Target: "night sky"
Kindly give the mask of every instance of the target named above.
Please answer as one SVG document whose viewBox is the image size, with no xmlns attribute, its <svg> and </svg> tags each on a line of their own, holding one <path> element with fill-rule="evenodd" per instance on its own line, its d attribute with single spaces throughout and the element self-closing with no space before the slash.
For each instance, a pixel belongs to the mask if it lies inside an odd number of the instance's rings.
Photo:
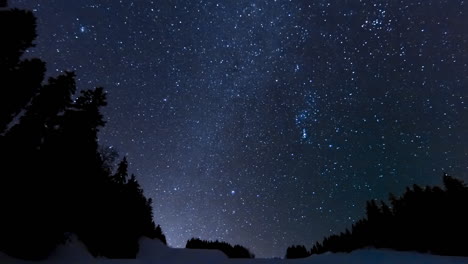
<svg viewBox="0 0 468 264">
<path fill-rule="evenodd" d="M 56 76 L 66 69 L 76 71 L 80 90 L 101 86 L 107 90 L 109 105 L 104 109 L 108 125 L 100 132 L 99 141 L 104 146 L 113 148 L 130 160 L 130 171 L 136 174 L 147 196 L 154 199 L 155 222 L 161 225 L 171 247 L 184 247 L 187 239 L 194 237 L 243 244 L 260 257 L 284 256 L 287 245 L 304 244 L 309 247 L 323 236 L 342 231 L 365 214 L 365 201 L 374 198 L 387 200 L 389 191 L 400 195 L 409 184 L 441 185 L 443 171 L 468 181 L 468 2 L 456 0 L 307 0 L 133 0 L 47 0 L 10 0 L 10 6 L 33 10 L 38 18 L 38 45 L 28 53 L 46 60 L 50 76 Z"/>
</svg>

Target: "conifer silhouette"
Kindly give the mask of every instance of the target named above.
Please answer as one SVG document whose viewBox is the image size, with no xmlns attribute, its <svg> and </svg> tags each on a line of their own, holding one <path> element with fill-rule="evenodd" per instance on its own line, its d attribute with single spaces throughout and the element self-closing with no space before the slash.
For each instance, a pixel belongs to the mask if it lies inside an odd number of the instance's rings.
<svg viewBox="0 0 468 264">
<path fill-rule="evenodd" d="M 368 201 L 366 208 L 366 217 L 353 224 L 351 231 L 347 231 L 338 235 L 334 235 L 324 238 L 321 243 L 317 242 L 311 249 L 311 254 L 320 254 L 328 251 L 333 252 L 348 252 L 364 247 L 387 248 L 399 250 L 423 252 L 444 255 L 468 256 L 468 247 L 466 243 L 458 243 L 468 236 L 466 225 L 468 221 L 468 187 L 460 180 L 444 174 L 443 179 L 444 189 L 437 187 L 423 187 L 416 185 L 406 188 L 406 192 L 400 197 L 390 194 L 390 206 L 383 202 L 378 203 L 374 200 Z M 289 247 L 287 253 L 293 248 Z"/>
<path fill-rule="evenodd" d="M 255 255 L 246 248 L 240 245 L 235 245 L 233 246 L 228 243 L 219 241 L 212 241 L 202 240 L 197 238 L 193 238 L 188 240 L 186 244 L 186 248 L 199 249 L 217 249 L 221 251 L 225 254 L 230 258 L 255 258 Z"/>
<path fill-rule="evenodd" d="M 310 254 L 304 245 L 297 245 L 289 247 L 288 247 L 285 258 L 288 259 L 304 258 L 310 256 Z"/>
<path fill-rule="evenodd" d="M 0 176 L 0 250 L 14 257 L 35 260 L 46 258 L 57 245 L 66 241 L 66 234 L 75 233 L 93 255 L 115 258 L 134 258 L 138 251 L 138 240 L 142 235 L 166 241 L 160 227 L 153 223 L 152 200 L 146 198 L 135 176 L 128 177 L 128 164 L 125 157 L 115 173 L 109 160 L 100 152 L 97 137 L 99 129 L 106 124 L 100 109 L 107 104 L 105 91 L 101 87 L 82 91 L 76 100 L 72 99 L 76 92 L 75 73 L 66 72 L 43 83 L 45 64 L 39 59 L 21 60 L 25 50 L 34 46 L 36 20 L 32 12 L 14 9 L 1 9 L 0 14 L 0 34 L 5 37 L 0 42 L 0 83 L 2 88 L 0 92 L 0 161 L 3 172 Z"/>
</svg>

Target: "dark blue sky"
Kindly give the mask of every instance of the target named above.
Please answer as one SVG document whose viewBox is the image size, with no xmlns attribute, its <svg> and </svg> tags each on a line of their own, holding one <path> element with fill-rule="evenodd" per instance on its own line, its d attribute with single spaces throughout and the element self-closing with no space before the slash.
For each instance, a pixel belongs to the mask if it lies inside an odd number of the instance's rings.
<svg viewBox="0 0 468 264">
<path fill-rule="evenodd" d="M 188 238 L 218 239 L 245 245 L 260 257 L 283 256 L 288 245 L 305 244 L 309 247 L 323 236 L 342 231 L 364 215 L 365 200 L 387 199 L 389 191 L 400 195 L 409 184 L 440 184 L 443 171 L 468 181 L 468 40 L 467 3 L 455 0 L 368 0 L 317 1 L 293 0 L 179 1 L 56 0 L 42 1 L 10 0 L 10 6 L 32 9 L 39 19 L 37 46 L 29 54 L 45 59 L 51 76 L 66 70 L 76 70 L 80 90 L 102 85 L 108 91 L 109 105 L 105 110 L 107 124 L 100 134 L 101 145 L 116 149 L 128 158 L 147 195 L 154 200 L 155 221 L 162 226 L 171 246 L 183 247 Z"/>
</svg>

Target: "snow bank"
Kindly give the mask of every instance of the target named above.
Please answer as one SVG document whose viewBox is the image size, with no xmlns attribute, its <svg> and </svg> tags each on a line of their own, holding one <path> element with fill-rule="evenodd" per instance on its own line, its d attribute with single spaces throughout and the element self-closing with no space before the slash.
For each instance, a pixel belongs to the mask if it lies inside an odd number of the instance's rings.
<svg viewBox="0 0 468 264">
<path fill-rule="evenodd" d="M 56 264 L 60 263 L 81 264 L 87 263 L 94 264 L 157 264 L 161 263 L 168 264 L 199 264 L 295 264 L 405 264 L 468 264 L 468 258 L 464 257 L 450 257 L 438 256 L 409 252 L 397 252 L 389 250 L 378 250 L 372 249 L 360 250 L 347 254 L 342 253 L 336 254 L 327 254 L 317 255 L 304 259 L 289 260 L 271 259 L 229 259 L 220 251 L 214 250 L 192 249 L 177 249 L 168 247 L 158 240 L 152 240 L 145 238 L 140 241 L 140 251 L 136 259 L 116 260 L 101 258 L 93 258 L 87 251 L 84 245 L 75 239 L 70 243 L 58 247 L 57 249 L 47 261 L 36 262 L 17 260 L 0 253 L 0 264 L 30 264 L 34 263 L 43 264 Z"/>
<path fill-rule="evenodd" d="M 336 253 L 334 254 L 328 253 L 320 255 L 315 255 L 305 259 L 285 260 L 266 259 L 246 260 L 238 260 L 232 259 L 225 263 L 234 264 L 468 264 L 468 257 L 453 257 L 439 256 L 409 252 L 401 252 L 386 250 L 367 249 L 365 250 L 358 250 L 348 254 L 344 253 Z"/>
<path fill-rule="evenodd" d="M 140 244 L 140 250 L 136 259 L 121 259 L 121 260 L 101 258 L 95 258 L 89 253 L 84 245 L 74 237 L 70 242 L 65 245 L 60 245 L 54 253 L 46 260 L 37 262 L 35 261 L 26 261 L 14 259 L 0 252 L 0 264 L 30 264 L 34 263 L 41 264 L 60 264 L 64 263 L 77 264 L 139 264 L 155 264 L 162 263 L 167 264 L 190 263 L 216 264 L 223 263 L 228 260 L 227 256 L 220 251 L 216 250 L 192 249 L 186 249 L 170 248 L 165 245 L 159 240 L 153 240 L 146 238 L 141 239 Z"/>
<path fill-rule="evenodd" d="M 316 256 L 312 256 L 302 263 L 320 264 L 333 263 L 339 263 L 356 264 L 360 263 L 371 264 L 424 264 L 439 264 L 443 263 L 452 264 L 468 264 L 468 258 L 460 257 L 454 257 L 438 256 L 413 252 L 402 252 L 387 250 L 365 249 L 367 250 L 359 250 L 352 252 L 349 254 L 342 253 L 338 254 L 324 254 Z"/>
<path fill-rule="evenodd" d="M 214 264 L 225 263 L 228 259 L 226 255 L 220 251 L 216 250 L 196 249 L 192 249 L 170 248 L 165 245 L 159 240 L 151 240 L 147 238 L 143 238 L 140 242 L 140 251 L 137 257 L 141 264 L 160 263 L 166 263 L 170 264 L 174 263 L 199 263 Z"/>
</svg>

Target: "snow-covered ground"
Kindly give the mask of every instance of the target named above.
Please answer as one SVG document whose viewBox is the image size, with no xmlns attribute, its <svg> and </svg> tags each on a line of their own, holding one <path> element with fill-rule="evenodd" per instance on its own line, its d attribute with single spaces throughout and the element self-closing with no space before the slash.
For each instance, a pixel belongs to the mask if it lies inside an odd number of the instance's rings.
<svg viewBox="0 0 468 264">
<path fill-rule="evenodd" d="M 198 264 L 273 264 L 341 264 L 433 264 L 445 263 L 454 264 L 468 264 L 468 257 L 447 257 L 407 252 L 398 252 L 387 250 L 376 250 L 372 249 L 355 251 L 349 254 L 325 254 L 311 257 L 304 259 L 291 260 L 271 259 L 228 259 L 222 252 L 215 250 L 183 249 L 171 248 L 167 247 L 158 240 L 142 239 L 141 244 L 141 248 L 137 259 L 127 260 L 113 260 L 101 258 L 94 258 L 88 253 L 83 245 L 76 241 L 59 247 L 55 253 L 47 260 L 39 262 L 32 262 L 13 259 L 0 252 L 0 263 L 11 264 L 23 264 L 34 263 L 49 264 L 68 263 L 72 264 L 76 263 L 107 264 L 156 264 L 160 263 L 169 264 L 191 263 Z"/>
</svg>

